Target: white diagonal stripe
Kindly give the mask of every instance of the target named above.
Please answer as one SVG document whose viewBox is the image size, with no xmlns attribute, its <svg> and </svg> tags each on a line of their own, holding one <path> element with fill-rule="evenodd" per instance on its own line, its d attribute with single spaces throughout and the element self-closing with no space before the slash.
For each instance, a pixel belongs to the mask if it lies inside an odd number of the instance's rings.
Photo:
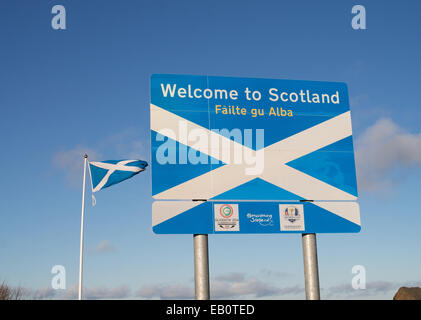
<svg viewBox="0 0 421 320">
<path fill-rule="evenodd" d="M 133 166 L 127 166 L 125 165 L 131 162 L 138 161 L 136 160 L 125 160 L 119 162 L 115 164 L 100 162 L 89 162 L 97 167 L 98 167 L 109 170 L 118 170 L 123 171 L 138 172 L 143 170 L 144 169 L 139 167 Z"/>
<path fill-rule="evenodd" d="M 360 218 L 360 213 L 359 206 L 357 202 L 312 202 L 316 205 L 341 217 L 350 221 L 358 225 L 361 225 Z"/>
<path fill-rule="evenodd" d="M 314 200 L 323 199 L 329 193 L 329 200 L 356 200 L 356 197 L 344 191 L 293 168 L 285 165 L 278 165 L 277 170 L 282 177 L 270 174 L 270 170 L 263 174 L 262 178 L 267 181 L 286 190 L 298 195 L 304 199 L 309 200 Z"/>
<path fill-rule="evenodd" d="M 271 152 L 273 156 L 265 158 L 269 161 L 275 161 L 285 163 L 296 159 L 347 137 L 352 135 L 351 119 L 349 111 L 328 120 L 300 132 L 275 143 L 266 147 L 264 152 Z"/>
<path fill-rule="evenodd" d="M 224 192 L 247 182 L 255 178 L 254 176 L 250 176 L 244 175 L 244 167 L 240 165 L 231 164 L 233 165 L 225 165 L 194 178 L 164 191 L 154 196 L 156 199 L 183 199 L 187 193 L 193 199 L 210 199 Z M 231 177 L 227 180 L 227 176 Z"/>
<path fill-rule="evenodd" d="M 105 168 L 103 169 L 108 169 L 108 171 L 104 177 L 102 179 L 97 185 L 96 187 L 92 189 L 92 192 L 96 192 L 102 189 L 102 188 L 108 181 L 108 180 L 112 173 L 113 173 L 117 170 L 126 171 L 137 172 L 142 171 L 142 169 L 138 167 L 134 167 L 126 166 L 124 165 L 137 160 L 124 160 L 122 161 L 121 161 L 116 164 L 111 164 L 100 162 L 89 162 L 92 164 L 98 167 Z M 129 168 L 137 169 L 135 170 L 126 170 Z"/>
<path fill-rule="evenodd" d="M 203 203 L 204 202 L 198 201 L 159 201 L 152 204 L 153 211 L 152 212 L 152 226 L 155 226 L 176 216 Z"/>
</svg>

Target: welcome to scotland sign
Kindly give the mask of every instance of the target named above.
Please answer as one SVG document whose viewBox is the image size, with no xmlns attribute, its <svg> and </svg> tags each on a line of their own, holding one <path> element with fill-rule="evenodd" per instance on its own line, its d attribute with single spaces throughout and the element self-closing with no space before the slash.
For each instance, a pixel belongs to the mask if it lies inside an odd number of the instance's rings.
<svg viewBox="0 0 421 320">
<path fill-rule="evenodd" d="M 358 205 L 341 209 L 341 201 L 357 201 L 357 190 L 351 121 L 347 88 L 345 83 L 286 80 L 156 74 L 151 77 L 151 135 L 152 157 L 152 193 L 156 200 L 186 200 L 189 205 L 191 200 L 228 201 L 315 201 L 313 206 L 322 208 L 354 225 L 353 232 L 358 231 L 360 223 Z M 186 211 L 172 210 L 172 214 L 163 214 L 162 210 L 154 209 L 154 231 L 163 223 L 174 222 Z M 214 213 L 216 209 L 211 204 L 202 206 L 212 219 L 213 233 L 218 225 Z M 305 223 L 303 232 L 318 232 Z M 241 232 L 241 228 L 231 228 L 233 232 Z M 180 233 L 165 229 L 167 233 Z M 153 208 L 161 207 L 158 202 Z M 336 228 L 329 228 L 330 233 Z"/>
</svg>

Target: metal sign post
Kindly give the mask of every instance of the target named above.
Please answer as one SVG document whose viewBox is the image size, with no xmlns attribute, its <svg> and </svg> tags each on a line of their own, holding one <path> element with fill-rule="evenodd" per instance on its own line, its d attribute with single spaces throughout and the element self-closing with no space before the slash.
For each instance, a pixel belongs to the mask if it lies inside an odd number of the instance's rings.
<svg viewBox="0 0 421 320">
<path fill-rule="evenodd" d="M 313 233 L 309 234 L 302 234 L 303 257 L 304 261 L 304 271 L 305 281 L 306 299 L 309 300 L 320 300 L 319 276 L 318 271 L 317 247 L 316 242 L 316 234 Z"/>
<path fill-rule="evenodd" d="M 195 281 L 195 296 L 196 300 L 209 300 L 210 296 L 209 283 L 209 269 L 208 246 L 208 234 L 193 234 L 194 248 L 194 259 Z"/>
</svg>

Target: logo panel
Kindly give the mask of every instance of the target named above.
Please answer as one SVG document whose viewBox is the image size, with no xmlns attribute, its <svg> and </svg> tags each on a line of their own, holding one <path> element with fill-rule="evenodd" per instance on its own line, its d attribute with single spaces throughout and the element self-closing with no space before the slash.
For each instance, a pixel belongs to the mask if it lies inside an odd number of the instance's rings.
<svg viewBox="0 0 421 320">
<path fill-rule="evenodd" d="M 239 215 L 238 204 L 214 204 L 215 232 L 222 231 L 239 231 Z"/>
<path fill-rule="evenodd" d="M 303 204 L 298 205 L 286 204 L 279 204 L 280 223 L 280 227 L 281 231 L 305 231 L 304 214 Z"/>
</svg>

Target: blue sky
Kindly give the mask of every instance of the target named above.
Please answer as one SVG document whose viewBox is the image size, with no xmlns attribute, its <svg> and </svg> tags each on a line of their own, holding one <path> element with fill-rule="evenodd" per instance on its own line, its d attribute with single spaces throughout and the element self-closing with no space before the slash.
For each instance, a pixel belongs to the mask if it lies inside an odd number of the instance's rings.
<svg viewBox="0 0 421 320">
<path fill-rule="evenodd" d="M 421 257 L 417 255 L 421 238 L 420 195 L 421 143 L 419 81 L 421 46 L 420 2 L 408 1 L 387 4 L 383 1 L 174 1 L 6 1 L 0 2 L 0 138 L 2 174 L 0 181 L 0 280 L 34 290 L 44 297 L 74 297 L 78 270 L 81 193 L 83 155 L 86 151 L 92 160 L 138 158 L 150 161 L 149 138 L 149 78 L 152 73 L 169 73 L 330 81 L 339 81 L 348 83 L 356 149 L 362 228 L 359 234 L 334 234 L 317 236 L 322 298 L 390 299 L 400 285 L 421 284 Z M 193 284 L 193 243 L 190 235 L 154 235 L 151 230 L 151 174 L 147 171 L 123 183 L 97 193 L 97 207 L 87 206 L 86 217 L 84 284 L 89 297 L 130 298 L 191 297 Z M 209 237 L 211 285 L 215 297 L 300 299 L 305 298 L 300 235 L 218 235 Z M 64 265 L 68 289 L 57 294 L 50 289 L 53 265 Z M 351 7 L 362 3 L 367 11 L 367 30 L 354 30 L 351 26 Z M 364 265 L 367 275 L 367 290 L 354 291 L 351 287 L 353 265 Z M 51 8 L 56 4 L 65 5 L 67 30 L 53 30 Z"/>
</svg>

